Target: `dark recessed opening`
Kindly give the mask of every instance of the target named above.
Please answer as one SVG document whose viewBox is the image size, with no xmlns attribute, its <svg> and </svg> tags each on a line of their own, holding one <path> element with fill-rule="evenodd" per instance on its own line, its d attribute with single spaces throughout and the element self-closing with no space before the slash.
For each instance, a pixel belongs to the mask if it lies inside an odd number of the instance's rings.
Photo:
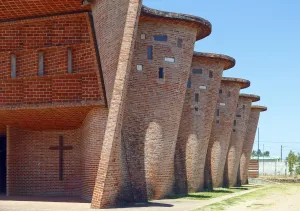
<svg viewBox="0 0 300 211">
<path fill-rule="evenodd" d="M 6 137 L 4 136 L 0 136 L 0 194 L 5 194 L 6 192 L 6 159 Z"/>
</svg>

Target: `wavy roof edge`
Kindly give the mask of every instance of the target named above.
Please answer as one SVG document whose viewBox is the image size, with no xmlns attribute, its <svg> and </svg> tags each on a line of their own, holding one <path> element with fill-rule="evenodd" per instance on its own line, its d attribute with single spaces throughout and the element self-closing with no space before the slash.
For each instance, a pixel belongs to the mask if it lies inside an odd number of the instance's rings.
<svg viewBox="0 0 300 211">
<path fill-rule="evenodd" d="M 203 39 L 204 38 L 210 35 L 212 31 L 212 24 L 207 20 L 203 18 L 197 16 L 179 13 L 171 12 L 164 11 L 150 8 L 143 5 L 141 11 L 141 17 L 157 19 L 166 19 L 166 21 L 177 21 L 178 23 L 182 22 L 184 23 L 185 22 L 188 26 L 193 27 L 197 27 L 197 40 Z"/>
</svg>

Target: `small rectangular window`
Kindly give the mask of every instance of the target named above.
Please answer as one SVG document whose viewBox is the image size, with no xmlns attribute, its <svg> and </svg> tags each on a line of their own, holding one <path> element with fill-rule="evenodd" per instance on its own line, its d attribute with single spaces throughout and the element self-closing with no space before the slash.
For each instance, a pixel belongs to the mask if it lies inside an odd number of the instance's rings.
<svg viewBox="0 0 300 211">
<path fill-rule="evenodd" d="M 237 121 L 235 119 L 234 121 L 234 126 L 238 125 L 237 124 Z"/>
<path fill-rule="evenodd" d="M 39 56 L 38 71 L 38 76 L 43 76 L 44 74 L 44 53 L 43 52 L 39 52 L 38 54 Z"/>
<path fill-rule="evenodd" d="M 233 129 L 233 132 L 236 132 L 236 129 Z"/>
<path fill-rule="evenodd" d="M 198 107 L 195 107 L 195 111 L 198 112 L 199 108 L 198 110 Z"/>
<path fill-rule="evenodd" d="M 166 62 L 175 63 L 175 58 L 173 58 L 165 57 L 165 60 Z"/>
<path fill-rule="evenodd" d="M 208 89 L 207 88 L 206 86 L 199 86 L 199 89 L 204 90 Z"/>
<path fill-rule="evenodd" d="M 194 74 L 202 74 L 203 72 L 203 70 L 201 69 L 193 69 L 192 72 Z"/>
<path fill-rule="evenodd" d="M 146 39 L 146 35 L 145 34 L 141 34 L 141 39 L 144 40 Z"/>
<path fill-rule="evenodd" d="M 70 48 L 68 48 L 68 73 L 72 73 L 72 49 Z"/>
<path fill-rule="evenodd" d="M 177 41 L 177 47 L 182 48 L 182 46 L 183 40 L 179 38 Z"/>
<path fill-rule="evenodd" d="M 154 38 L 155 41 L 165 41 L 166 43 L 167 39 L 167 36 L 165 35 L 155 35 Z"/>
<path fill-rule="evenodd" d="M 215 122 L 218 124 L 221 122 L 218 120 Z"/>
<path fill-rule="evenodd" d="M 195 93 L 195 102 L 199 102 L 199 94 L 197 93 Z"/>
<path fill-rule="evenodd" d="M 138 71 L 142 71 L 143 70 L 143 66 L 141 65 L 137 65 L 137 69 Z"/>
<path fill-rule="evenodd" d="M 189 76 L 187 83 L 187 88 L 191 88 L 191 78 Z"/>
<path fill-rule="evenodd" d="M 220 111 L 221 110 L 217 109 L 216 114 L 216 116 L 220 116 Z"/>
<path fill-rule="evenodd" d="M 228 97 L 231 97 L 231 93 L 232 92 L 228 91 Z"/>
<path fill-rule="evenodd" d="M 148 46 L 147 50 L 147 54 L 148 60 L 152 60 L 153 58 L 153 46 Z"/>
<path fill-rule="evenodd" d="M 11 55 L 11 78 L 16 78 L 17 76 L 17 71 L 16 68 L 17 70 L 16 61 L 16 55 Z"/>
<path fill-rule="evenodd" d="M 164 79 L 164 68 L 159 68 L 159 79 Z"/>
<path fill-rule="evenodd" d="M 209 73 L 209 77 L 212 78 L 213 78 L 213 72 L 211 70 Z"/>
<path fill-rule="evenodd" d="M 240 115 L 236 115 L 236 117 L 240 118 L 242 116 Z"/>
<path fill-rule="evenodd" d="M 220 103 L 220 106 L 226 106 L 226 104 L 224 103 Z"/>
<path fill-rule="evenodd" d="M 222 94 L 223 92 L 221 88 L 219 91 L 219 94 Z"/>
</svg>

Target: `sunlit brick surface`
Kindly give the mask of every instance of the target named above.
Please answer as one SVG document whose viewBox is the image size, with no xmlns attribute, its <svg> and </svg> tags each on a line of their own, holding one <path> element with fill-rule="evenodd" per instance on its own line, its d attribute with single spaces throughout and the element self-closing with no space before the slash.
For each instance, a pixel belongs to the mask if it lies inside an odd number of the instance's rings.
<svg viewBox="0 0 300 211">
<path fill-rule="evenodd" d="M 256 96 L 241 94 L 239 98 L 236 110 L 235 117 L 236 124 L 233 126 L 233 130 L 231 134 L 230 143 L 228 151 L 227 160 L 227 164 L 225 165 L 224 182 L 225 186 L 230 186 L 228 187 L 236 186 L 238 178 L 237 179 L 239 169 L 240 159 L 242 153 L 243 145 L 245 140 L 246 132 L 248 124 L 248 120 L 251 112 L 251 106 L 253 101 L 258 101 L 260 98 Z"/>
<path fill-rule="evenodd" d="M 230 138 L 233 127 L 237 104 L 239 96 L 240 89 L 248 86 L 249 81 L 243 80 L 242 82 L 238 82 L 235 80 L 226 79 L 225 81 L 223 78 L 220 89 L 223 91 L 219 96 L 217 103 L 217 109 L 219 109 L 219 116 L 215 116 L 212 129 L 208 148 L 206 161 L 205 180 L 207 187 L 221 187 L 223 184 L 223 176 L 224 170 L 228 149 L 230 142 Z"/>
<path fill-rule="evenodd" d="M 196 192 L 202 190 L 204 185 L 204 170 L 207 148 L 211 131 L 212 123 L 214 116 L 218 97 L 218 93 L 222 77 L 222 73 L 225 68 L 227 60 L 225 59 L 214 59 L 212 55 L 203 53 L 202 55 L 194 55 L 192 65 L 190 77 L 191 79 L 191 88 L 187 88 L 184 106 L 182 114 L 180 128 L 176 145 L 175 164 L 175 187 L 174 191 L 177 193 Z M 234 60 L 230 57 L 232 65 L 234 65 Z M 200 96 L 196 99 L 195 95 Z"/>
<path fill-rule="evenodd" d="M 259 119 L 260 115 L 261 112 L 266 111 L 267 108 L 265 107 L 256 106 L 252 106 L 250 116 L 247 125 L 247 130 L 244 143 L 241 157 L 240 162 L 240 174 L 241 184 L 244 185 L 248 183 L 248 168 L 250 160 L 256 133 Z"/>
<path fill-rule="evenodd" d="M 126 107 L 125 119 L 122 138 L 126 144 L 126 148 L 128 160 L 130 177 L 132 182 L 134 196 L 136 201 L 146 201 L 147 198 L 152 199 L 162 198 L 172 191 L 174 170 L 174 153 L 184 99 L 188 75 L 190 71 L 194 45 L 196 38 L 196 29 L 185 27 L 181 25 L 176 25 L 144 21 L 140 21 L 131 72 Z M 147 46 L 153 46 L 153 60 L 147 60 Z M 154 35 L 167 35 L 167 42 L 154 40 Z M 158 79 L 159 68 L 164 68 L 164 79 Z M 175 63 L 165 62 L 165 57 L 175 58 Z M 177 46 L 178 37 L 182 39 L 183 43 L 182 47 Z M 143 71 L 137 71 L 137 65 L 143 65 Z M 141 34 L 145 34 L 147 39 L 141 39 Z"/>
</svg>

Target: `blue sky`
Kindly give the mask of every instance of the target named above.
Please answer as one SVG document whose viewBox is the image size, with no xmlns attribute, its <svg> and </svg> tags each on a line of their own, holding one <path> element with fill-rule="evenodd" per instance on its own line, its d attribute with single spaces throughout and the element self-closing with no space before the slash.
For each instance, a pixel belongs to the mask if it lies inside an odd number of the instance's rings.
<svg viewBox="0 0 300 211">
<path fill-rule="evenodd" d="M 231 0 L 224 1 L 220 0 L 144 0 L 143 3 L 152 8 L 175 12 L 179 12 L 199 16 L 208 20 L 212 23 L 213 31 L 210 36 L 196 43 L 195 50 L 205 52 L 221 53 L 234 57 L 237 61 L 236 67 L 224 73 L 225 76 L 238 77 L 244 78 L 251 81 L 251 87 L 242 91 L 245 93 L 257 94 L 261 96 L 261 101 L 255 104 L 265 105 L 270 109 L 266 112 L 262 113 L 259 125 L 260 131 L 260 140 L 265 149 L 270 151 L 272 156 L 280 156 L 280 148 L 281 144 L 285 146 L 283 152 L 285 158 L 290 149 L 300 153 L 300 126 L 299 122 L 300 114 L 300 92 L 298 91 L 300 83 L 300 10 L 300 2 L 296 0 L 253 0 L 249 1 Z M 257 149 L 257 137 L 255 147 Z"/>
</svg>

